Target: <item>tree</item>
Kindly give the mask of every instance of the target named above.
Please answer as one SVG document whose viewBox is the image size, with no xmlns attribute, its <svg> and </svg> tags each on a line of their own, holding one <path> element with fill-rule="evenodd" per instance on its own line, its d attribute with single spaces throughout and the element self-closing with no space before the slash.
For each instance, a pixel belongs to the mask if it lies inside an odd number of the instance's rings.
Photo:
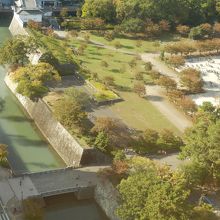
<svg viewBox="0 0 220 220">
<path fill-rule="evenodd" d="M 101 66 L 107 68 L 109 66 L 107 62 L 103 60 L 101 62 Z"/>
<path fill-rule="evenodd" d="M 141 72 L 136 72 L 135 74 L 135 78 L 136 80 L 140 80 L 140 81 L 144 79 L 143 73 Z"/>
<path fill-rule="evenodd" d="M 115 7 L 112 0 L 86 0 L 82 8 L 82 17 L 89 17 L 100 18 L 106 21 L 107 22 L 114 22 L 115 18 Z"/>
<path fill-rule="evenodd" d="M 167 150 L 167 151 L 171 150 L 171 151 L 179 149 L 183 146 L 183 142 L 181 138 L 179 136 L 173 135 L 175 134 L 171 131 L 167 129 L 162 130 L 159 134 L 159 137 L 157 141 L 158 147 L 163 150 Z"/>
<path fill-rule="evenodd" d="M 144 31 L 144 23 L 141 19 L 135 18 L 131 18 L 129 19 L 128 19 L 122 22 L 121 26 L 120 26 L 122 31 L 124 31 L 126 33 L 140 33 Z"/>
<path fill-rule="evenodd" d="M 17 88 L 17 92 L 32 99 L 38 98 L 43 96 L 44 94 L 48 92 L 48 87 L 47 89 L 46 83 L 59 81 L 60 77 L 58 73 L 54 68 L 54 67 L 49 64 L 45 63 L 39 63 L 36 65 L 31 65 L 31 64 L 25 67 L 22 67 L 18 69 L 13 73 L 12 78 L 14 81 L 18 83 Z"/>
<path fill-rule="evenodd" d="M 145 67 L 146 72 L 147 71 L 151 71 L 153 66 L 151 62 L 146 62 L 144 67 Z"/>
<path fill-rule="evenodd" d="M 182 85 L 182 86 L 186 88 L 189 92 L 196 93 L 202 92 L 203 88 L 203 82 L 201 78 L 201 74 L 200 71 L 197 70 L 192 68 L 188 68 L 183 70 L 180 72 L 180 82 Z"/>
<path fill-rule="evenodd" d="M 122 220 L 133 219 L 147 219 L 152 220 L 156 219 L 167 220 L 189 220 L 190 214 L 191 214 L 190 207 L 188 204 L 189 191 L 187 188 L 187 183 L 183 176 L 179 173 L 173 172 L 167 167 L 156 165 L 155 163 L 143 158 L 134 158 L 131 160 L 136 160 L 136 162 L 131 161 L 131 169 L 130 174 L 127 178 L 122 180 L 118 187 L 121 199 L 121 204 L 117 210 L 117 214 Z"/>
<path fill-rule="evenodd" d="M 168 63 L 169 64 L 175 67 L 176 68 L 185 64 L 185 60 L 184 57 L 180 56 L 170 56 L 167 61 Z"/>
<path fill-rule="evenodd" d="M 188 35 L 190 31 L 190 27 L 186 25 L 178 25 L 176 28 L 177 32 L 181 34 L 183 36 L 187 36 Z"/>
<path fill-rule="evenodd" d="M 5 64 L 14 65 L 12 64 L 17 64 L 22 66 L 27 63 L 29 62 L 28 55 L 33 49 L 36 49 L 32 43 L 33 43 L 33 39 L 32 38 L 20 36 L 17 36 L 13 38 L 6 41 L 0 48 L 0 64 L 4 65 Z"/>
<path fill-rule="evenodd" d="M 88 94 L 83 91 L 79 89 L 77 89 L 74 87 L 70 87 L 68 88 L 64 91 L 64 94 L 69 98 L 74 100 L 79 103 L 82 107 L 84 110 L 85 108 L 88 104 L 90 102 L 90 98 Z"/>
<path fill-rule="evenodd" d="M 63 97 L 63 98 L 56 102 L 55 103 L 53 107 L 55 116 L 60 122 L 62 124 L 72 133 L 81 133 L 83 132 L 85 127 L 84 127 L 86 119 L 87 119 L 87 115 L 85 112 L 83 107 L 80 102 L 77 101 L 77 99 L 67 97 Z"/>
<path fill-rule="evenodd" d="M 105 85 L 110 86 L 114 86 L 115 82 L 115 81 L 114 77 L 110 76 L 106 76 L 105 75 L 104 80 Z"/>
<path fill-rule="evenodd" d="M 64 18 L 68 16 L 68 8 L 64 7 L 65 8 L 62 8 L 60 12 L 60 16 Z"/>
<path fill-rule="evenodd" d="M 131 140 L 129 136 L 129 132 L 127 128 L 120 120 L 112 118 L 106 117 L 99 117 L 101 118 L 97 118 L 97 119 L 94 126 L 91 131 L 95 134 L 100 134 L 98 133 L 103 132 L 107 135 L 109 142 L 109 143 L 108 147 L 111 147 L 111 149 L 128 147 Z"/>
<path fill-rule="evenodd" d="M 204 184 L 205 179 L 207 185 L 213 184 L 218 185 L 220 184 L 220 168 L 219 164 L 220 158 L 220 151 L 219 147 L 220 139 L 219 140 L 220 134 L 220 120 L 213 117 L 209 112 L 203 113 L 198 115 L 192 127 L 187 129 L 184 134 L 183 138 L 185 145 L 182 149 L 181 156 L 183 158 L 189 158 L 192 163 L 196 164 L 197 170 L 201 170 L 205 168 L 206 175 L 206 179 L 202 178 L 200 184 Z M 203 174 L 205 173 L 200 171 L 199 173 Z"/>
<path fill-rule="evenodd" d="M 192 115 L 197 111 L 197 107 L 194 101 L 188 97 L 183 97 L 185 98 L 180 99 L 177 104 L 178 104 L 183 111 L 187 114 Z"/>
<path fill-rule="evenodd" d="M 176 81 L 167 76 L 162 76 L 157 80 L 159 81 L 157 81 L 159 85 L 165 88 L 167 92 L 168 92 L 177 88 L 177 84 Z"/>
<path fill-rule="evenodd" d="M 146 89 L 144 84 L 140 82 L 138 82 L 134 84 L 133 91 L 139 95 L 141 97 L 147 96 L 146 95 Z"/>
<path fill-rule="evenodd" d="M 119 41 L 115 41 L 114 43 L 114 47 L 117 49 L 121 48 L 122 46 L 120 42 Z"/>
<path fill-rule="evenodd" d="M 200 26 L 196 26 L 198 27 L 191 28 L 189 35 L 189 38 L 196 40 L 202 39 L 204 36 L 204 34 L 201 27 Z"/>
<path fill-rule="evenodd" d="M 31 29 L 39 31 L 40 29 L 41 31 L 41 24 L 38 22 L 32 21 L 34 20 L 29 20 L 27 24 L 27 27 Z"/>
</svg>

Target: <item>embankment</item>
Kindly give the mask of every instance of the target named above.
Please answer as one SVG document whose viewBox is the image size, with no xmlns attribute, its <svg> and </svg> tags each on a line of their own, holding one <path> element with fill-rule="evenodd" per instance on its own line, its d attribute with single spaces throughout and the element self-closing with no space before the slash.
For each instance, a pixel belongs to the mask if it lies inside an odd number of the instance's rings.
<svg viewBox="0 0 220 220">
<path fill-rule="evenodd" d="M 17 93 L 16 90 L 17 85 L 10 79 L 9 75 L 6 75 L 5 82 L 8 87 L 17 98 L 18 100 L 24 108 L 46 139 L 66 164 L 68 166 L 77 167 L 81 165 L 100 165 L 105 164 L 110 162 L 109 158 L 94 148 L 82 147 L 70 133 L 58 122 L 45 102 L 41 99 L 35 102 L 26 97 L 22 96 L 23 95 Z"/>
</svg>

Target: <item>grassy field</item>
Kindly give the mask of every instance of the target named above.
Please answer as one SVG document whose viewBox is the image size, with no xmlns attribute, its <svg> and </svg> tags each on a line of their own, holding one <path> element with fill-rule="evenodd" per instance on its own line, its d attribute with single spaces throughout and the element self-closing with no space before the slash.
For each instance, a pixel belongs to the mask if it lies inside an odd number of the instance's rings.
<svg viewBox="0 0 220 220">
<path fill-rule="evenodd" d="M 141 46 L 138 46 L 138 40 L 126 38 L 116 38 L 112 41 L 109 41 L 104 38 L 104 37 L 96 35 L 89 33 L 84 32 L 80 34 L 82 37 L 86 35 L 89 35 L 91 40 L 102 43 L 103 44 L 111 46 L 114 46 L 114 43 L 117 41 L 121 43 L 123 49 L 133 52 L 138 53 L 155 52 L 159 52 L 163 50 L 165 45 L 168 43 L 181 40 L 180 39 L 179 36 L 172 35 L 166 35 L 162 36 L 158 39 L 154 40 L 139 40 L 140 43 L 141 41 Z"/>
<path fill-rule="evenodd" d="M 99 48 L 92 44 L 87 44 L 86 48 L 83 54 L 75 57 L 78 62 L 87 69 L 92 72 L 97 74 L 101 82 L 105 76 L 114 76 L 116 86 L 115 87 L 116 92 L 125 100 L 112 106 L 111 107 L 112 111 L 119 115 L 124 121 L 127 124 L 133 128 L 140 130 L 144 130 L 147 128 L 159 129 L 166 128 L 170 129 L 176 133 L 179 133 L 178 129 L 169 121 L 146 99 L 138 97 L 135 93 L 131 92 L 133 85 L 136 81 L 135 76 L 138 71 L 143 73 L 145 83 L 151 83 L 152 81 L 149 76 L 145 73 L 144 66 L 144 62 L 133 55 L 124 54 L 119 52 L 108 49 L 103 48 Z M 58 58 L 60 62 L 66 62 L 66 51 L 72 48 L 77 48 L 81 45 L 85 43 L 75 38 L 71 38 L 70 40 L 66 41 L 55 39 L 51 39 L 51 37 L 42 36 L 40 38 L 50 51 Z M 136 65 L 132 67 L 128 64 L 135 59 Z M 102 61 L 104 61 L 109 65 L 103 66 Z"/>
<path fill-rule="evenodd" d="M 135 57 L 131 55 L 124 54 L 106 49 L 102 48 L 97 48 L 96 46 L 89 44 L 84 53 L 86 55 L 79 56 L 79 60 L 81 60 L 82 64 L 83 65 L 92 72 L 94 72 L 98 74 L 99 79 L 103 80 L 102 79 L 107 76 L 111 76 L 114 77 L 116 86 L 125 88 L 130 89 L 132 88 L 135 81 L 135 75 L 139 72 L 143 73 L 144 80 L 146 83 L 150 83 L 151 81 L 150 77 L 146 74 L 145 73 L 144 66 L 144 62 L 141 60 L 136 60 L 136 66 L 132 68 L 129 65 L 130 61 L 135 59 Z M 103 66 L 102 63 L 104 60 L 108 65 L 108 67 Z M 74 42 L 73 45 L 78 46 Z"/>
<path fill-rule="evenodd" d="M 111 110 L 117 114 L 130 126 L 138 130 L 142 130 L 142 131 L 148 128 L 155 129 L 155 130 L 168 129 L 172 130 L 175 134 L 179 135 L 181 134 L 179 130 L 164 116 L 149 102 L 145 99 L 141 98 L 137 95 L 135 93 L 127 92 L 120 92 L 120 96 L 125 100 L 122 102 L 117 103 L 112 106 L 111 105 Z"/>
</svg>

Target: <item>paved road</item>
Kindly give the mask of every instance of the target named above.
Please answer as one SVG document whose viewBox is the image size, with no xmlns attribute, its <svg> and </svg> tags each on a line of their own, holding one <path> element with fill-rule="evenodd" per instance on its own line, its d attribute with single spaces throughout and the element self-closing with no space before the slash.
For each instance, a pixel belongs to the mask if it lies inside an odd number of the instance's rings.
<svg viewBox="0 0 220 220">
<path fill-rule="evenodd" d="M 182 132 L 188 127 L 192 126 L 192 123 L 183 113 L 176 109 L 176 107 L 171 104 L 167 99 L 164 94 L 164 92 L 162 88 L 158 86 L 146 86 L 148 101 L 149 101 L 169 120 Z"/>
</svg>

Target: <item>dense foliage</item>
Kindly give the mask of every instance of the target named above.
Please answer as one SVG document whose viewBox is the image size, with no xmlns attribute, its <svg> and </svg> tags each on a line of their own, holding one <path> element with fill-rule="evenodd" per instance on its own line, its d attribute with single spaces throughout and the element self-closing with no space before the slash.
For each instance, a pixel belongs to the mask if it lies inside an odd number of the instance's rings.
<svg viewBox="0 0 220 220">
<path fill-rule="evenodd" d="M 149 160 L 142 158 L 133 158 L 129 164 L 131 168 L 129 172 L 128 178 L 122 180 L 118 187 L 120 193 L 121 199 L 121 204 L 118 209 L 117 213 L 122 220 L 133 219 L 141 219 L 152 220 L 156 219 L 165 220 L 188 220 L 191 213 L 191 211 L 187 201 L 189 197 L 190 192 L 187 188 L 187 182 L 182 174 L 177 172 L 172 172 L 168 167 L 160 166 Z"/>
<path fill-rule="evenodd" d="M 167 20 L 170 24 L 174 25 L 181 24 L 196 25 L 202 23 L 209 22 L 213 22 L 219 18 L 219 14 L 220 10 L 219 2 L 215 0 L 166 0 L 168 1 L 160 0 L 157 1 L 153 0 L 115 0 L 117 1 L 109 0 L 86 0 L 83 6 L 82 11 L 82 17 L 98 17 L 108 22 L 116 23 L 121 23 L 128 20 L 133 19 L 139 19 L 145 22 L 149 19 L 156 22 L 159 22 L 163 20 Z M 132 20 L 132 23 L 137 23 L 137 20 Z M 140 28 L 139 26 L 136 27 Z"/>
<path fill-rule="evenodd" d="M 220 185 L 220 150 L 219 146 L 220 140 L 220 116 L 219 109 L 215 108 L 209 103 L 205 103 L 200 109 L 196 117 L 194 125 L 190 128 L 185 131 L 184 140 L 185 145 L 182 150 L 181 156 L 184 158 L 190 158 L 191 163 L 185 167 L 187 174 L 192 184 L 198 184 L 202 185 L 204 184 L 213 185 Z"/>
<path fill-rule="evenodd" d="M 31 64 L 24 67 L 22 67 L 15 71 L 12 76 L 14 81 L 18 83 L 17 88 L 17 92 L 32 99 L 41 97 L 47 93 L 48 92 L 48 88 L 45 83 L 47 83 L 60 80 L 60 77 L 58 73 L 54 68 L 54 67 L 47 63 L 39 63 L 36 65 L 31 65 Z"/>
</svg>

